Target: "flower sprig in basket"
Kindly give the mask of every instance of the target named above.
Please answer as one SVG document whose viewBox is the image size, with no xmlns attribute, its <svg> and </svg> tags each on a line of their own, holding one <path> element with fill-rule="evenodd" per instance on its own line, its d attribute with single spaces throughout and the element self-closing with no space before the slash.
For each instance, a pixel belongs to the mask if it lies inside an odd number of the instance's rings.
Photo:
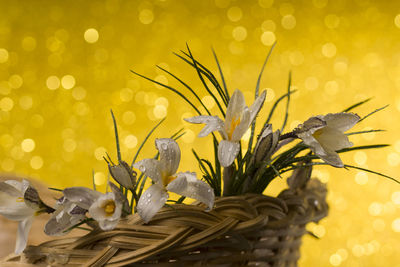
<svg viewBox="0 0 400 267">
<path fill-rule="evenodd" d="M 393 178 L 377 172 L 343 163 L 338 154 L 354 150 L 382 148 L 387 144 L 355 146 L 348 140 L 350 135 L 367 133 L 381 130 L 372 130 L 347 133 L 351 128 L 379 110 L 361 117 L 351 111 L 367 101 L 359 102 L 341 112 L 311 117 L 290 132 L 283 133 L 288 117 L 288 107 L 292 93 L 290 74 L 287 92 L 274 103 L 260 131 L 256 133 L 256 119 L 262 109 L 266 96 L 266 91 L 260 92 L 260 80 L 271 51 L 264 62 L 256 84 L 254 104 L 247 106 L 242 91 L 236 90 L 230 95 L 217 57 L 214 53 L 222 85 L 211 71 L 193 57 L 188 46 L 186 51 L 176 55 L 195 70 L 206 91 L 216 102 L 221 118 L 212 113 L 199 97 L 199 93 L 181 79 L 162 67 L 158 67 L 177 81 L 186 92 L 151 79 L 136 72 L 132 72 L 175 93 L 193 108 L 197 116 L 185 119 L 188 123 L 203 124 L 199 137 L 211 135 L 212 159 L 202 157 L 193 149 L 194 160 L 202 172 L 200 178 L 192 170 L 178 173 L 181 154 L 178 142 L 184 132 L 180 130 L 168 138 L 155 138 L 157 152 L 155 156 L 137 161 L 139 152 L 162 121 L 151 130 L 142 143 L 130 165 L 122 157 L 120 151 L 117 124 L 113 114 L 118 159 L 114 160 L 107 154 L 104 158 L 114 182 L 109 181 L 106 193 L 84 187 L 72 187 L 59 190 L 60 195 L 55 207 L 50 207 L 41 200 L 38 193 L 27 180 L 20 181 L 10 180 L 0 183 L 0 214 L 12 220 L 19 221 L 18 236 L 15 253 L 7 258 L 2 264 L 12 266 L 19 264 L 85 266 L 141 266 L 145 265 L 170 266 L 295 266 L 300 256 L 299 251 L 302 236 L 307 233 L 304 226 L 311 221 L 316 222 L 327 215 L 326 188 L 319 180 L 310 178 L 313 165 L 329 165 L 339 168 L 353 168 L 376 174 L 397 181 Z M 76 228 L 88 229 L 88 234 L 76 237 L 57 238 L 37 246 L 26 247 L 28 234 L 33 218 L 42 213 L 51 213 L 51 218 L 44 227 L 45 233 L 52 236 L 64 235 Z M 291 170 L 292 175 L 287 179 L 288 187 L 275 198 L 262 194 L 271 182 Z M 286 110 L 282 127 L 274 131 L 270 121 L 278 104 L 286 99 Z M 251 132 L 247 148 L 240 142 L 249 127 Z M 182 196 L 177 200 L 170 199 L 169 191 Z M 197 201 L 189 205 L 184 203 L 186 197 Z M 152 184 L 145 190 L 149 177 Z M 85 224 L 90 228 L 81 228 Z"/>
</svg>

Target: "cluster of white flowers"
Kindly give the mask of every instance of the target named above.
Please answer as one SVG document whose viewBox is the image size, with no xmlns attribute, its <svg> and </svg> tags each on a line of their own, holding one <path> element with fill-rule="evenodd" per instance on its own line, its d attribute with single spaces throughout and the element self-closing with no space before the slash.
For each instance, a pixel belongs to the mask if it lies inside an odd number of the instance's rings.
<svg viewBox="0 0 400 267">
<path fill-rule="evenodd" d="M 11 220 L 19 221 L 15 254 L 21 253 L 26 246 L 28 233 L 34 217 L 42 212 L 53 213 L 44 230 L 47 235 L 62 235 L 84 222 L 97 223 L 98 227 L 105 231 L 114 229 L 122 217 L 136 210 L 146 224 L 150 222 L 167 201 L 171 192 L 200 201 L 206 205 L 206 210 L 212 210 L 214 203 L 214 189 L 207 183 L 197 178 L 194 172 L 178 172 L 181 155 L 180 148 L 175 140 L 168 138 L 156 139 L 155 144 L 159 154 L 159 159 L 153 158 L 143 159 L 132 166 L 153 180 L 153 184 L 138 198 L 135 209 L 129 205 L 126 192 L 129 190 L 136 195 L 136 172 L 127 164 L 119 159 L 119 165 L 109 164 L 110 175 L 125 189 L 125 195 L 119 187 L 112 183 L 108 184 L 111 191 L 104 194 L 86 187 L 72 187 L 62 190 L 63 196 L 58 200 L 54 209 L 49 207 L 41 201 L 36 191 L 27 180 L 20 181 L 10 180 L 0 183 L 0 214 Z M 207 124 L 199 133 L 199 137 L 203 137 L 215 131 L 219 132 L 222 138 L 218 145 L 218 161 L 223 167 L 230 168 L 239 154 L 241 138 L 252 124 L 264 103 L 266 92 L 262 92 L 251 106 L 247 108 L 242 91 L 236 90 L 231 97 L 227 107 L 225 121 L 215 116 L 198 116 L 185 119 L 187 122 Z M 344 166 L 336 151 L 352 146 L 344 132 L 354 126 L 360 119 L 358 115 L 351 113 L 337 113 L 312 117 L 292 131 L 289 138 L 299 138 L 321 159 L 332 166 L 339 167 Z M 252 162 L 260 162 L 271 157 L 280 147 L 286 143 L 279 131 L 272 132 L 272 128 L 269 124 L 264 126 L 259 136 L 253 152 Z"/>
</svg>

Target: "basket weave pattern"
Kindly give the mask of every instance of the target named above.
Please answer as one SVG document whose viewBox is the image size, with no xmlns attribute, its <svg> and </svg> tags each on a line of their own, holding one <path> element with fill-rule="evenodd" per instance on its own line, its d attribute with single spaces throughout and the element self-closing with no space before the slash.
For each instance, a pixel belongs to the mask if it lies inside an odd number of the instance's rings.
<svg viewBox="0 0 400 267">
<path fill-rule="evenodd" d="M 32 264 L 46 266 L 50 265 L 87 266 L 225 266 L 296 266 L 300 256 L 299 251 L 302 236 L 306 233 L 305 226 L 308 222 L 316 222 L 327 215 L 328 207 L 325 200 L 326 187 L 317 180 L 313 179 L 302 189 L 282 191 L 277 198 L 253 194 L 248 194 L 243 196 L 223 197 L 216 200 L 215 207 L 211 212 L 205 212 L 202 205 L 175 205 L 165 207 L 145 226 L 139 216 L 133 215 L 124 220 L 113 230 L 108 232 L 94 231 L 85 236 L 76 238 L 66 238 L 50 241 L 35 247 L 28 247 L 22 256 L 10 256 L 7 260 L 9 266 L 28 266 Z"/>
</svg>

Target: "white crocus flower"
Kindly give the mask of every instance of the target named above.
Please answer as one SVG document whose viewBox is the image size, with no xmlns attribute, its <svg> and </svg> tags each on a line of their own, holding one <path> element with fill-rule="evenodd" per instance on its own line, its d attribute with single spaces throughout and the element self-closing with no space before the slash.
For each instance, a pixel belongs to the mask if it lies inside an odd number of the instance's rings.
<svg viewBox="0 0 400 267">
<path fill-rule="evenodd" d="M 312 117 L 295 129 L 296 135 L 303 140 L 304 143 L 309 146 L 314 153 L 324 161 L 329 164 L 336 167 L 343 167 L 344 165 L 336 151 L 353 146 L 344 132 L 351 128 L 358 122 L 360 118 L 358 115 L 351 113 L 346 113 L 342 112 L 342 113 L 329 114 Z"/>
<path fill-rule="evenodd" d="M 47 235 L 54 236 L 66 234 L 71 227 L 79 223 L 85 219 L 85 214 L 87 210 L 80 207 L 76 204 L 70 201 L 64 197 L 58 200 L 56 205 L 55 210 L 50 219 L 45 226 L 44 231 Z"/>
<path fill-rule="evenodd" d="M 14 180 L 8 180 L 0 183 L 0 214 L 10 220 L 19 221 L 16 244 L 15 250 L 15 254 L 20 254 L 25 249 L 27 242 L 29 232 L 35 215 L 38 210 L 35 209 L 25 203 L 24 196 L 25 192 L 30 186 L 29 182 L 26 179 L 21 182 Z"/>
<path fill-rule="evenodd" d="M 163 139 L 156 139 L 156 146 L 160 155 L 160 160 L 152 159 L 145 159 L 134 164 L 134 167 L 140 170 L 154 181 L 154 184 L 147 189 L 141 196 L 137 205 L 137 211 L 141 217 L 146 223 L 150 221 L 155 214 L 162 208 L 169 197 L 167 191 L 173 192 L 183 196 L 195 199 L 204 203 L 208 206 L 208 210 L 212 209 L 214 202 L 214 193 L 210 186 L 204 182 L 196 178 L 196 174 L 191 172 L 176 173 L 179 165 L 181 154 L 178 144 L 172 139 L 167 138 Z"/>
<path fill-rule="evenodd" d="M 98 222 L 101 229 L 106 231 L 114 229 L 118 223 L 122 214 L 122 209 L 125 201 L 124 197 L 118 188 L 113 183 L 109 183 L 112 191 L 105 194 L 83 187 L 73 187 L 64 189 L 63 193 L 66 198 L 73 203 L 77 204 L 81 208 L 88 210 L 92 218 Z"/>
<path fill-rule="evenodd" d="M 266 94 L 265 90 L 261 94 L 250 107 L 247 108 L 244 97 L 241 91 L 236 90 L 231 97 L 226 112 L 225 121 L 222 121 L 218 116 L 197 116 L 185 119 L 187 122 L 199 124 L 201 123 L 206 125 L 201 131 L 198 136 L 203 137 L 214 131 L 219 131 L 223 139 L 219 144 L 218 149 L 218 158 L 222 166 L 227 167 L 231 165 L 238 154 L 240 149 L 240 143 L 238 143 L 251 125 L 262 106 L 265 100 Z"/>
</svg>

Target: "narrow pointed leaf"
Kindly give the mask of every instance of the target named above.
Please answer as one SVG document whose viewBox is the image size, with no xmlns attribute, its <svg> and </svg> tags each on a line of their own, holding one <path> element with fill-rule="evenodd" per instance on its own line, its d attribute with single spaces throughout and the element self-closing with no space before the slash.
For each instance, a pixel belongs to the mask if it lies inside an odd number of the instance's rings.
<svg viewBox="0 0 400 267">
<path fill-rule="evenodd" d="M 342 111 L 343 112 L 348 112 L 361 105 L 371 100 L 373 98 L 370 98 L 366 99 L 357 103 L 354 104 Z"/>
</svg>

